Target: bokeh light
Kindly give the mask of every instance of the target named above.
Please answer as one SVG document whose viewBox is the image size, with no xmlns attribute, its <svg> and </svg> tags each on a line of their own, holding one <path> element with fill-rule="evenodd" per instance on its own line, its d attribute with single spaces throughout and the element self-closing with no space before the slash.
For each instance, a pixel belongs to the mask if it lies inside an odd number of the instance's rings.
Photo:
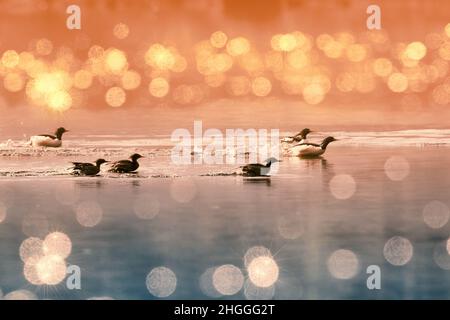
<svg viewBox="0 0 450 320">
<path fill-rule="evenodd" d="M 271 92 L 272 86 L 270 80 L 264 77 L 258 77 L 254 79 L 253 80 L 251 86 L 252 87 L 252 91 L 256 96 L 260 96 L 261 97 L 266 96 Z"/>
<path fill-rule="evenodd" d="M 359 261 L 355 253 L 350 250 L 344 249 L 340 249 L 335 251 L 334 251 L 328 259 L 327 264 L 328 270 L 332 276 L 338 279 L 349 279 L 354 277 L 357 273 L 359 269 Z"/>
<path fill-rule="evenodd" d="M 108 90 L 105 95 L 105 99 L 108 105 L 112 107 L 119 107 L 123 105 L 125 103 L 126 99 L 126 94 L 124 90 L 122 88 L 118 87 L 113 87 L 109 89 Z"/>
<path fill-rule="evenodd" d="M 433 259 L 434 261 L 439 267 L 440 268 L 444 270 L 450 270 L 450 251 L 447 249 L 449 248 L 448 244 L 448 240 L 446 241 L 439 241 L 435 246 L 433 250 Z"/>
<path fill-rule="evenodd" d="M 329 184 L 330 190 L 333 196 L 337 199 L 343 200 L 351 198 L 354 194 L 356 190 L 356 183 L 354 179 L 351 175 L 345 174 L 338 174 L 331 179 Z"/>
<path fill-rule="evenodd" d="M 408 87 L 408 79 L 404 74 L 396 72 L 391 74 L 388 79 L 388 87 L 394 92 L 398 93 L 406 91 Z"/>
<path fill-rule="evenodd" d="M 33 258 L 39 258 L 44 255 L 43 248 L 43 241 L 40 239 L 36 237 L 29 237 L 22 242 L 19 249 L 19 252 L 21 260 L 25 263 L 30 259 Z"/>
<path fill-rule="evenodd" d="M 215 267 L 211 267 L 206 270 L 200 277 L 199 282 L 199 286 L 202 292 L 207 296 L 211 298 L 218 298 L 222 296 L 222 294 L 215 289 L 213 282 L 213 276 L 216 269 Z"/>
<path fill-rule="evenodd" d="M 249 40 L 243 37 L 232 38 L 227 44 L 226 47 L 228 53 L 232 56 L 240 56 L 249 52 L 250 50 L 250 44 Z"/>
<path fill-rule="evenodd" d="M 60 257 L 63 259 L 67 258 L 70 254 L 72 249 L 72 243 L 70 239 L 67 234 L 60 232 L 52 232 L 46 236 L 43 242 L 43 253 L 46 255 L 55 255 Z"/>
<path fill-rule="evenodd" d="M 260 256 L 253 259 L 249 264 L 247 268 L 249 278 L 255 286 L 260 287 L 266 288 L 271 286 L 278 280 L 279 274 L 279 268 L 277 264 L 273 258 L 268 256 Z"/>
<path fill-rule="evenodd" d="M 148 220 L 152 219 L 159 213 L 160 209 L 160 204 L 159 200 L 150 196 L 142 196 L 135 200 L 133 206 L 134 211 L 137 216 L 141 219 Z"/>
<path fill-rule="evenodd" d="M 124 73 L 121 78 L 122 86 L 124 89 L 128 90 L 132 90 L 136 89 L 140 86 L 141 82 L 141 76 L 136 71 L 130 70 Z"/>
<path fill-rule="evenodd" d="M 389 158 L 386 160 L 384 167 L 385 172 L 389 179 L 393 180 L 394 181 L 400 181 L 404 179 L 408 176 L 410 171 L 410 167 L 409 163 L 404 157 L 398 156 L 393 156 Z"/>
<path fill-rule="evenodd" d="M 241 270 L 235 266 L 230 264 L 226 265 L 223 265 L 215 269 L 213 276 L 213 284 L 216 290 L 223 295 L 233 295 L 237 293 L 242 289 L 244 282 L 244 277 Z"/>
<path fill-rule="evenodd" d="M 222 31 L 217 31 L 213 33 L 212 33 L 210 37 L 210 42 L 213 47 L 218 48 L 222 48 L 225 46 L 228 39 L 227 35 Z"/>
<path fill-rule="evenodd" d="M 37 275 L 41 282 L 47 285 L 57 285 L 65 279 L 66 273 L 66 264 L 63 258 L 57 255 L 45 255 L 37 262 L 35 266 Z"/>
<path fill-rule="evenodd" d="M 170 187 L 170 192 L 171 196 L 176 202 L 183 203 L 187 203 L 193 200 L 197 193 L 197 187 L 195 183 L 192 179 L 186 178 L 176 178 L 172 183 Z"/>
<path fill-rule="evenodd" d="M 406 264 L 410 261 L 413 256 L 413 246 L 409 240 L 403 237 L 398 236 L 394 236 L 386 242 L 383 251 L 384 256 L 387 261 L 391 264 L 395 266 L 402 266 Z"/>
<path fill-rule="evenodd" d="M 105 52 L 105 69 L 113 74 L 121 74 L 126 69 L 128 65 L 127 58 L 124 52 L 120 50 L 116 49 L 110 49 Z"/>
<path fill-rule="evenodd" d="M 283 238 L 291 240 L 296 239 L 303 235 L 305 231 L 306 227 L 303 216 L 298 212 L 292 212 L 286 213 L 281 215 L 278 220 L 278 229 L 280 234 Z"/>
<path fill-rule="evenodd" d="M 146 285 L 148 290 L 153 296 L 161 298 L 165 298 L 171 295 L 175 292 L 177 284 L 177 279 L 175 273 L 170 269 L 166 267 L 160 266 L 162 267 L 157 267 L 153 269 L 149 273 L 146 278 Z"/>
<path fill-rule="evenodd" d="M 84 201 L 79 204 L 76 208 L 76 218 L 80 225 L 87 227 L 93 227 L 100 223 L 102 219 L 103 215 L 103 210 L 97 202 L 93 201 Z"/>
<path fill-rule="evenodd" d="M 245 281 L 244 286 L 244 294 L 247 300 L 272 300 L 275 294 L 275 286 L 263 287 L 255 286 L 249 279 Z"/>
<path fill-rule="evenodd" d="M 272 256 L 271 251 L 267 248 L 263 246 L 256 246 L 249 248 L 246 252 L 244 256 L 244 264 L 247 268 L 254 259 L 260 257 L 268 257 L 272 258 Z"/>
<path fill-rule="evenodd" d="M 128 25 L 127 25 L 124 23 L 119 23 L 115 25 L 113 29 L 113 33 L 116 38 L 121 40 L 127 38 L 129 34 L 130 31 Z"/>
<path fill-rule="evenodd" d="M 16 290 L 11 292 L 7 294 L 2 298 L 5 300 L 37 300 L 37 296 L 32 292 L 28 290 L 22 289 L 20 290 Z"/>
<path fill-rule="evenodd" d="M 448 206 L 442 202 L 435 200 L 430 202 L 425 206 L 423 210 L 423 214 L 424 222 L 431 228 L 436 229 L 441 228 L 446 225 L 450 217 L 450 210 Z"/>
<path fill-rule="evenodd" d="M 170 87 L 169 83 L 165 78 L 159 77 L 151 80 L 148 89 L 151 95 L 158 98 L 161 98 L 167 95 L 169 91 Z"/>
</svg>

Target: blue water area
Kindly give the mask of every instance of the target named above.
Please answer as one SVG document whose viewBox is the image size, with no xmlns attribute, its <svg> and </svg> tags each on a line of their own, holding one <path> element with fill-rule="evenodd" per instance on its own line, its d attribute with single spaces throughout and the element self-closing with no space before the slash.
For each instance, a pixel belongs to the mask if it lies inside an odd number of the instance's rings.
<svg viewBox="0 0 450 320">
<path fill-rule="evenodd" d="M 202 166 L 192 166 L 193 175 L 174 178 L 127 177 L 122 179 L 99 177 L 89 178 L 55 177 L 11 178 L 0 180 L 0 201 L 7 209 L 7 216 L 0 225 L 0 286 L 5 294 L 16 289 L 28 289 L 42 299 L 86 299 L 92 297 L 111 297 L 115 299 L 155 299 L 146 287 L 146 277 L 153 268 L 163 266 L 173 271 L 177 279 L 176 289 L 167 299 L 211 299 L 199 284 L 200 277 L 208 268 L 231 264 L 240 269 L 245 279 L 249 277 L 243 259 L 247 250 L 255 246 L 264 246 L 270 250 L 279 268 L 279 276 L 274 285 L 273 299 L 447 299 L 450 292 L 450 256 L 441 246 L 450 237 L 450 222 L 437 229 L 425 224 L 423 210 L 430 202 L 437 200 L 449 206 L 450 174 L 448 168 L 450 149 L 435 147 L 346 147 L 330 148 L 324 158 L 303 160 L 295 158 L 284 158 L 277 173 L 265 179 L 247 179 L 240 176 L 202 176 Z M 65 232 L 72 240 L 72 251 L 66 262 L 81 267 L 81 290 L 69 290 L 64 281 L 55 286 L 33 286 L 25 278 L 19 252 L 21 242 L 30 236 L 43 237 L 51 231 Z M 384 250 L 386 242 L 395 235 L 409 239 L 413 249 L 410 259 L 405 265 L 395 266 L 387 261 Z M 354 270 L 347 279 L 340 279 L 329 262 L 330 256 L 338 249 L 350 250 L 356 257 L 356 263 L 348 266 Z M 369 290 L 365 282 L 369 276 L 365 271 L 369 265 L 378 265 L 381 271 L 381 290 Z M 97 220 L 95 226 L 85 226 L 89 221 L 89 214 L 80 216 L 80 207 L 87 202 Z M 392 157 L 402 159 L 404 167 L 386 167 L 386 161 Z M 222 299 L 245 299 L 244 288 L 233 295 L 218 297 Z M 333 179 L 339 175 L 346 175 L 339 185 Z M 394 179 L 398 170 L 402 176 L 399 180 Z"/>
</svg>

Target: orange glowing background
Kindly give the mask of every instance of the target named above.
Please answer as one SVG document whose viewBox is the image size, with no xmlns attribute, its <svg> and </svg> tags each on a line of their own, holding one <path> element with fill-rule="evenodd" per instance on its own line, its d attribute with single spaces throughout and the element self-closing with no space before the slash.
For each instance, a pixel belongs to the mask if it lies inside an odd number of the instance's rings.
<svg viewBox="0 0 450 320">
<path fill-rule="evenodd" d="M 0 115 L 11 123 L 20 116 L 20 125 L 27 127 L 36 120 L 49 124 L 73 121 L 80 118 L 87 119 L 87 112 L 102 113 L 107 121 L 116 121 L 124 116 L 140 118 L 144 115 L 158 118 L 163 111 L 168 119 L 177 114 L 187 121 L 199 116 L 217 122 L 237 123 L 245 117 L 251 125 L 293 126 L 303 120 L 326 126 L 337 122 L 347 125 L 387 125 L 429 127 L 447 126 L 444 119 L 450 102 L 450 2 L 442 0 L 367 1 L 345 0 L 287 0 L 273 1 L 203 0 L 135 1 L 101 0 L 97 1 L 5 0 L 0 2 Z M 369 31 L 366 26 L 368 4 L 378 4 L 381 8 L 382 29 Z M 75 3 L 81 7 L 81 30 L 66 29 L 66 7 Z M 238 117 L 234 108 L 245 109 Z M 233 116 L 226 115 L 228 107 Z M 255 116 L 254 108 L 260 108 Z"/>
</svg>

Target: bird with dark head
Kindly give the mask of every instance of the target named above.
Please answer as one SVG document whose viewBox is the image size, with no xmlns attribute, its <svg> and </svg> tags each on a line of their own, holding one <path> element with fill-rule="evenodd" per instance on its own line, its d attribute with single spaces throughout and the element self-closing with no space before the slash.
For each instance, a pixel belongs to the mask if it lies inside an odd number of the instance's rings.
<svg viewBox="0 0 450 320">
<path fill-rule="evenodd" d="M 95 164 L 91 163 L 73 162 L 71 163 L 74 165 L 73 170 L 74 174 L 80 175 L 93 176 L 97 175 L 100 171 L 100 168 L 103 163 L 109 162 L 104 159 L 99 159 L 97 160 L 96 160 Z"/>
<path fill-rule="evenodd" d="M 54 135 L 46 134 L 36 135 L 31 137 L 29 143 L 31 145 L 34 147 L 39 147 L 37 146 L 46 147 L 60 147 L 62 144 L 62 137 L 64 133 L 69 132 L 63 127 L 61 127 L 56 130 Z"/>
<path fill-rule="evenodd" d="M 336 141 L 338 140 L 331 136 L 328 136 L 323 140 L 321 144 L 309 143 L 303 143 L 297 144 L 290 148 L 288 151 L 291 156 L 310 157 L 316 157 L 320 156 L 325 153 L 326 150 L 328 145 L 332 142 Z"/>
<path fill-rule="evenodd" d="M 270 171 L 270 169 L 272 164 L 277 162 L 281 162 L 281 160 L 279 160 L 273 157 L 271 157 L 265 161 L 266 164 L 255 163 L 246 165 L 241 167 L 244 176 L 254 177 L 261 176 L 268 176 Z"/>
<path fill-rule="evenodd" d="M 143 158 L 143 156 L 139 154 L 136 153 L 132 155 L 128 158 L 132 160 L 121 160 L 114 163 L 109 171 L 111 172 L 120 173 L 130 173 L 135 171 L 139 168 L 139 164 L 137 161 L 138 159 Z"/>
<path fill-rule="evenodd" d="M 308 134 L 312 132 L 309 128 L 304 128 L 304 129 L 295 135 L 293 136 L 286 137 L 282 139 L 282 142 L 292 143 L 296 142 L 297 143 L 302 143 L 306 142 L 306 141 Z"/>
</svg>

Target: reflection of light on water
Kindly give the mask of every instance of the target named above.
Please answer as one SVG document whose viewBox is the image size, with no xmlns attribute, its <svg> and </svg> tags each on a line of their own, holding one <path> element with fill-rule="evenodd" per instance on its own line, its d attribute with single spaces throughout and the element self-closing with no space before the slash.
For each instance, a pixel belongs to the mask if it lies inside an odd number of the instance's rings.
<svg viewBox="0 0 450 320">
<path fill-rule="evenodd" d="M 207 296 L 211 298 L 218 298 L 222 296 L 222 294 L 215 289 L 213 282 L 213 275 L 216 269 L 215 267 L 211 267 L 206 270 L 201 276 L 199 280 L 199 285 L 202 292 Z"/>
<path fill-rule="evenodd" d="M 256 258 L 251 261 L 248 267 L 248 271 L 249 277 L 253 284 L 259 287 L 267 288 L 271 286 L 278 280 L 279 274 L 279 268 L 277 264 L 274 259 L 268 256 L 261 256 Z"/>
<path fill-rule="evenodd" d="M 46 255 L 37 262 L 35 266 L 37 275 L 40 281 L 45 284 L 50 285 L 55 285 L 63 281 L 66 275 L 66 264 L 64 260 L 60 257 L 56 255 Z"/>
<path fill-rule="evenodd" d="M 76 216 L 77 220 L 82 226 L 89 227 L 93 227 L 98 224 L 101 220 L 103 215 L 103 210 L 97 202 L 91 201 L 87 201 L 80 203 L 76 209 Z"/>
<path fill-rule="evenodd" d="M 44 240 L 43 245 L 43 251 L 45 255 L 56 255 L 64 259 L 70 255 L 72 247 L 72 243 L 69 237 L 65 234 L 61 232 L 54 232 L 47 235 Z"/>
<path fill-rule="evenodd" d="M 288 213 L 281 216 L 278 221 L 278 229 L 280 233 L 283 238 L 292 240 L 299 238 L 303 234 L 305 230 L 305 226 L 302 220 L 302 216 L 298 213 Z"/>
<path fill-rule="evenodd" d="M 197 188 L 195 182 L 190 179 L 176 179 L 172 182 L 170 192 L 173 199 L 178 202 L 183 203 L 187 203 L 191 201 L 195 196 L 197 192 Z"/>
<path fill-rule="evenodd" d="M 404 265 L 409 262 L 413 255 L 413 246 L 409 240 L 405 238 L 398 236 L 394 236 L 386 242 L 383 252 L 385 259 L 391 264 L 396 266 L 400 266 Z"/>
<path fill-rule="evenodd" d="M 269 300 L 273 298 L 275 293 L 275 288 L 274 286 L 264 287 L 259 287 L 254 285 L 250 280 L 246 280 L 244 286 L 244 294 L 247 300 Z"/>
<path fill-rule="evenodd" d="M 244 281 L 244 277 L 240 269 L 233 265 L 222 265 L 215 270 L 213 276 L 213 284 L 216 290 L 224 295 L 234 295 L 242 289 Z"/>
<path fill-rule="evenodd" d="M 42 257 L 32 257 L 28 259 L 24 265 L 23 272 L 25 279 L 29 282 L 34 285 L 40 285 L 44 284 L 42 280 L 40 279 L 38 274 L 37 272 L 36 265 L 40 259 Z"/>
<path fill-rule="evenodd" d="M 353 277 L 357 274 L 359 267 L 359 262 L 357 256 L 352 251 L 344 249 L 340 249 L 332 253 L 332 255 L 328 258 L 327 265 L 329 271 L 332 276 L 338 279 L 349 279 Z"/>
<path fill-rule="evenodd" d="M 72 246 L 70 238 L 66 234 L 59 232 L 54 232 L 47 235 L 44 241 L 38 238 L 32 237 L 28 238 L 22 242 L 19 250 L 20 256 L 24 264 L 23 273 L 25 277 L 31 284 L 38 285 L 55 285 L 61 282 L 66 277 L 66 263 L 64 259 L 69 256 Z"/>
<path fill-rule="evenodd" d="M 335 198 L 343 200 L 352 197 L 356 190 L 356 185 L 355 181 L 352 176 L 345 174 L 339 174 L 341 175 L 337 175 L 332 178 L 329 184 L 330 190 L 332 194 Z"/>
<path fill-rule="evenodd" d="M 48 233 L 49 228 L 49 224 L 48 220 L 46 216 L 42 214 L 31 213 L 24 216 L 22 222 L 22 230 L 25 235 L 32 237 L 41 237 Z"/>
<path fill-rule="evenodd" d="M 33 293 L 31 291 L 25 290 L 17 290 L 9 293 L 4 296 L 4 300 L 37 300 L 37 296 Z"/>
<path fill-rule="evenodd" d="M 442 269 L 446 270 L 450 270 L 450 255 L 449 246 L 450 238 L 449 240 L 440 242 L 435 246 L 433 253 L 433 258 L 436 264 Z"/>
<path fill-rule="evenodd" d="M 5 205 L 1 202 L 0 203 L 0 223 L 2 223 L 6 218 L 7 213 L 7 209 Z"/>
<path fill-rule="evenodd" d="M 26 239 L 21 243 L 19 250 L 20 256 L 22 260 L 22 261 L 26 263 L 28 259 L 35 257 L 39 257 L 43 255 L 43 241 L 40 239 L 35 237 L 31 237 Z"/>
<path fill-rule="evenodd" d="M 393 156 L 388 159 L 385 163 L 384 168 L 385 172 L 389 179 L 393 180 L 394 181 L 399 181 L 404 179 L 408 176 L 410 171 L 410 167 L 409 163 L 405 158 L 398 156 Z"/>
<path fill-rule="evenodd" d="M 244 263 L 247 268 L 250 264 L 255 258 L 263 256 L 272 257 L 272 255 L 269 249 L 265 247 L 261 246 L 255 246 L 248 249 L 244 257 Z"/>
<path fill-rule="evenodd" d="M 170 296 L 176 289 L 177 283 L 177 279 L 175 273 L 167 267 L 158 267 L 151 270 L 151 272 L 147 275 L 146 280 L 146 285 L 149 292 L 153 295 L 157 297 L 164 298 Z"/>
<path fill-rule="evenodd" d="M 446 243 L 446 248 L 449 255 L 450 255 L 450 238 L 449 238 Z"/>
<path fill-rule="evenodd" d="M 160 204 L 158 200 L 158 199 L 153 198 L 146 196 L 147 197 L 143 197 L 136 199 L 133 206 L 135 214 L 140 218 L 143 219 L 153 219 L 159 212 L 160 208 Z"/>
<path fill-rule="evenodd" d="M 450 210 L 447 205 L 439 201 L 431 201 L 424 207 L 423 211 L 423 215 L 424 221 L 429 227 L 437 229 L 442 227 L 448 222 L 450 215 Z"/>
</svg>

